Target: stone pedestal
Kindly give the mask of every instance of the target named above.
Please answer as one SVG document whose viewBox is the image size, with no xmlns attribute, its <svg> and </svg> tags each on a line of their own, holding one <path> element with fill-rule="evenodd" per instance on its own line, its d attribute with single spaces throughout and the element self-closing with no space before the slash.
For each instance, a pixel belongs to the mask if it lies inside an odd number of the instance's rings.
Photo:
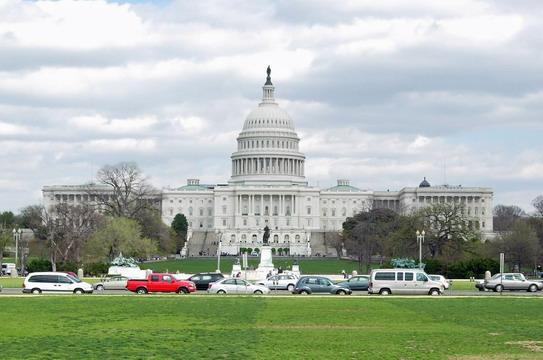
<svg viewBox="0 0 543 360">
<path fill-rule="evenodd" d="M 294 264 L 293 263 L 292 268 L 291 274 L 292 273 L 297 276 L 300 276 L 300 271 L 299 266 L 298 264 Z"/>
<path fill-rule="evenodd" d="M 261 249 L 261 260 L 256 271 L 256 272 L 258 279 L 265 279 L 270 270 L 273 271 L 274 269 L 274 265 L 272 261 L 272 256 L 271 247 L 269 246 L 263 246 Z"/>
<path fill-rule="evenodd" d="M 241 272 L 241 264 L 237 263 L 239 264 L 234 264 L 232 270 L 231 276 L 234 277 L 239 273 Z"/>
</svg>

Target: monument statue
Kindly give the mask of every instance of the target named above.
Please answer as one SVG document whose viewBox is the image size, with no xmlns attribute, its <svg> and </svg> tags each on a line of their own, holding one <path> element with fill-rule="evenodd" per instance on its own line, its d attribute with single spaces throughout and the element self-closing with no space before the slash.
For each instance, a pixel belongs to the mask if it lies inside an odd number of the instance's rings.
<svg viewBox="0 0 543 360">
<path fill-rule="evenodd" d="M 136 262 L 133 258 L 127 258 L 123 257 L 122 253 L 120 253 L 119 256 L 114 259 L 111 263 L 114 266 L 120 267 L 139 268 Z"/>
<path fill-rule="evenodd" d="M 268 244 L 270 235 L 270 230 L 268 226 L 267 225 L 264 229 L 263 242 L 264 244 Z"/>
<path fill-rule="evenodd" d="M 417 266 L 415 260 L 406 258 L 404 259 L 396 258 L 391 260 L 391 264 L 394 268 L 413 269 L 417 268 Z M 425 264 L 421 263 L 418 267 L 422 269 L 426 268 L 425 267 Z"/>
<path fill-rule="evenodd" d="M 271 81 L 271 70 L 270 66 L 268 66 L 267 71 L 267 76 L 265 85 L 273 85 L 273 83 Z"/>
</svg>

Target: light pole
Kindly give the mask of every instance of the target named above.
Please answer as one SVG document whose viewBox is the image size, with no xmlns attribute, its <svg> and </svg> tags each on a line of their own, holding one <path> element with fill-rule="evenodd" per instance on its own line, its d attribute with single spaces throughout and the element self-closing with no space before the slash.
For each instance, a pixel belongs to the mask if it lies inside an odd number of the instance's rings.
<svg viewBox="0 0 543 360">
<path fill-rule="evenodd" d="M 15 242 L 15 266 L 17 269 L 18 261 L 18 245 L 22 231 L 22 229 L 15 229 L 14 227 L 13 232 L 13 234 Z"/>
<path fill-rule="evenodd" d="M 218 234 L 219 238 L 219 240 L 217 252 L 218 259 L 217 272 L 220 273 L 220 260 L 222 248 L 222 230 L 220 233 L 218 229 L 216 229 L 216 234 Z"/>
<path fill-rule="evenodd" d="M 419 268 L 421 267 L 422 253 L 422 242 L 424 242 L 425 232 L 423 229 L 421 233 L 418 229 L 416 232 L 418 243 L 419 241 Z"/>
</svg>

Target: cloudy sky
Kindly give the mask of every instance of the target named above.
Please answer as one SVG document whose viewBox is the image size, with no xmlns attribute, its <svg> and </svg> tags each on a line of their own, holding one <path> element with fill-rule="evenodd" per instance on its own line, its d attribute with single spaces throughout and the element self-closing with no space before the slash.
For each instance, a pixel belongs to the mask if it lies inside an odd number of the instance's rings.
<svg viewBox="0 0 543 360">
<path fill-rule="evenodd" d="M 493 188 L 494 204 L 517 205 L 530 213 L 532 200 L 543 192 L 543 4 L 540 0 L 513 2 L 508 0 L 408 1 L 242 0 L 220 1 L 186 0 L 110 1 L 36 1 L 0 0 L 0 210 L 16 211 L 27 205 L 40 203 L 42 185 L 81 184 L 89 182 L 101 165 L 134 160 L 159 188 L 184 186 L 187 178 L 199 178 L 204 183 L 226 183 L 230 176 L 230 158 L 247 114 L 260 103 L 267 65 L 271 65 L 277 101 L 293 118 L 306 158 L 306 176 L 311 186 L 330 187 L 339 179 L 350 179 L 352 185 L 364 189 L 383 190 L 417 186 L 425 176 L 432 185 L 445 184 Z"/>
</svg>

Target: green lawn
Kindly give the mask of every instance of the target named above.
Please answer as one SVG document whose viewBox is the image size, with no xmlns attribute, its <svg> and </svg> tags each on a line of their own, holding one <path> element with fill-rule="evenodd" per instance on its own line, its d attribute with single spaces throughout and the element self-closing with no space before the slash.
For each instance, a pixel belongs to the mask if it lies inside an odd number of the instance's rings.
<svg viewBox="0 0 543 360">
<path fill-rule="evenodd" d="M 214 272 L 217 268 L 217 258 L 190 258 L 186 259 L 171 260 L 152 262 L 147 262 L 139 265 L 143 269 L 153 269 L 158 272 L 162 272 L 166 270 L 170 272 L 192 273 L 205 272 Z M 349 260 L 327 259 L 307 259 L 299 258 L 300 271 L 304 274 L 340 274 L 343 269 L 350 274 L 352 270 L 358 270 L 358 264 Z M 232 269 L 232 267 L 236 260 L 236 257 L 221 257 L 221 271 L 228 274 Z M 288 266 L 292 266 L 294 260 L 290 258 L 273 257 L 273 262 L 276 268 L 280 266 L 284 269 Z M 260 261 L 259 257 L 249 257 L 249 266 L 257 267 Z"/>
<path fill-rule="evenodd" d="M 179 296 L 29 296 L 0 297 L 0 331 L 1 357 L 8 359 L 58 359 L 103 358 L 165 359 L 178 358 L 201 359 L 442 359 L 541 359 L 543 346 L 542 297 L 536 297 L 411 297 L 298 297 L 220 296 L 193 295 Z"/>
</svg>

